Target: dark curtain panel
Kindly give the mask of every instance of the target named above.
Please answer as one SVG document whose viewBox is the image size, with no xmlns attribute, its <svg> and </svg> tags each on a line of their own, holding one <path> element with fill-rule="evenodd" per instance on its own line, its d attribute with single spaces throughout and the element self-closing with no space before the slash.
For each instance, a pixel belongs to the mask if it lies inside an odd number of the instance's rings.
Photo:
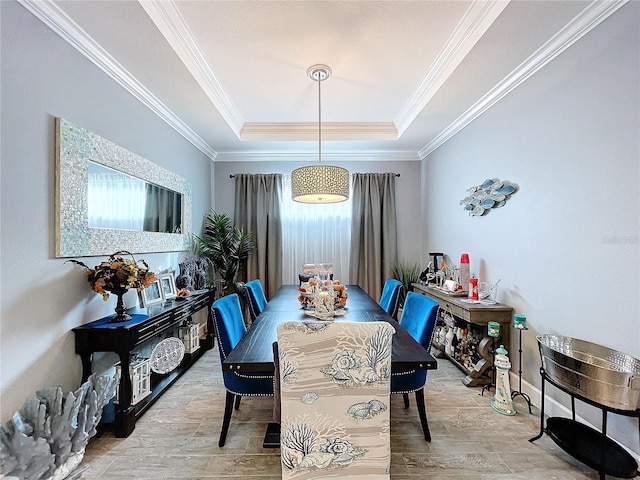
<svg viewBox="0 0 640 480">
<path fill-rule="evenodd" d="M 263 285 L 267 299 L 271 299 L 282 284 L 282 228 L 280 211 L 282 199 L 282 174 L 235 174 L 235 200 L 234 223 L 245 231 L 252 232 L 256 245 L 256 250 L 249 259 L 247 267 L 247 279 L 238 278 L 238 281 L 246 281 L 256 278 L 260 279 Z"/>
<path fill-rule="evenodd" d="M 377 174 L 373 173 L 354 173 L 352 183 L 352 222 L 350 264 L 350 283 L 359 284 L 373 299 L 379 299 L 381 294 L 384 281 L 390 276 L 394 265 L 397 259 L 397 232 L 395 198 L 395 183 L 396 177 L 394 173 Z"/>
<path fill-rule="evenodd" d="M 145 188 L 146 192 L 145 214 L 143 225 L 143 230 L 151 232 L 176 233 L 181 233 L 182 227 L 182 196 L 181 194 L 153 184 L 147 184 Z"/>
</svg>

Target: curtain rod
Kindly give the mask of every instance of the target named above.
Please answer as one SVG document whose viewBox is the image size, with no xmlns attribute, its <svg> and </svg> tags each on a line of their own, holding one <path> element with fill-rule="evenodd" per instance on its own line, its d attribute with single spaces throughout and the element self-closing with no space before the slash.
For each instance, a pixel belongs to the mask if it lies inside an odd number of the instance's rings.
<svg viewBox="0 0 640 480">
<path fill-rule="evenodd" d="M 229 178 L 235 178 L 236 174 L 231 174 L 230 173 Z M 402 175 L 399 173 L 395 173 L 393 174 L 397 177 L 399 177 Z"/>
</svg>

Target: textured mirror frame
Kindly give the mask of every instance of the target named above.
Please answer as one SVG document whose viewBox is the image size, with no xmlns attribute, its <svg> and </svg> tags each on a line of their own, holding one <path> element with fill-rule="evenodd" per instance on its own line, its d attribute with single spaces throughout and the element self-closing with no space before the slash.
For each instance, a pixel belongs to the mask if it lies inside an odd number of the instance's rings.
<svg viewBox="0 0 640 480">
<path fill-rule="evenodd" d="M 55 210 L 56 214 L 55 251 L 56 257 L 67 257 L 109 255 L 117 250 L 125 250 L 135 253 L 182 251 L 189 249 L 192 220 L 192 195 L 191 184 L 185 179 L 113 143 L 62 118 L 56 118 L 56 187 Z M 183 194 L 183 233 L 165 233 L 96 228 L 89 228 L 88 223 L 88 160 Z"/>
</svg>

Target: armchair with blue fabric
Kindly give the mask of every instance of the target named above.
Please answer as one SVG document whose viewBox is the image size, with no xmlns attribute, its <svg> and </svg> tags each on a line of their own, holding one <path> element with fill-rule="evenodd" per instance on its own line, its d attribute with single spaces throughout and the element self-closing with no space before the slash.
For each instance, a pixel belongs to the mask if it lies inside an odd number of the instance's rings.
<svg viewBox="0 0 640 480">
<path fill-rule="evenodd" d="M 264 309 L 267 303 L 266 297 L 264 291 L 261 281 L 258 279 L 254 279 L 244 284 L 244 289 L 243 289 L 252 324 L 256 318 Z"/>
<path fill-rule="evenodd" d="M 273 396 L 274 392 L 273 377 L 273 372 L 232 372 L 223 370 L 223 380 L 226 391 L 225 407 L 222 427 L 218 443 L 219 447 L 224 446 L 226 439 L 234 406 L 238 410 L 242 396 Z M 244 321 L 238 295 L 234 293 L 223 297 L 215 301 L 211 307 L 214 326 L 221 362 L 225 359 L 242 338 L 247 331 Z"/>
<path fill-rule="evenodd" d="M 388 278 L 385 282 L 379 303 L 380 306 L 391 316 L 396 320 L 404 291 L 402 283 L 398 279 Z"/>
<path fill-rule="evenodd" d="M 436 323 L 438 308 L 438 302 L 426 296 L 413 292 L 409 292 L 406 297 L 401 317 L 399 323 L 410 335 L 428 351 L 430 351 L 434 329 Z M 427 375 L 427 370 L 411 370 L 404 372 L 393 372 L 391 379 L 391 394 L 403 394 L 404 408 L 409 408 L 409 393 L 414 392 L 417 406 L 425 440 L 431 442 L 431 435 L 429 430 L 424 399 L 424 387 L 426 383 Z"/>
</svg>

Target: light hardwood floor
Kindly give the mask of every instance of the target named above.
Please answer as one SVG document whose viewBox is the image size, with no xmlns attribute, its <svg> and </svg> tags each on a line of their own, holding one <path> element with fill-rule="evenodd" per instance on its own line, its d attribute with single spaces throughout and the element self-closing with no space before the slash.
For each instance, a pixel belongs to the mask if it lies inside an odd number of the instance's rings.
<svg viewBox="0 0 640 480">
<path fill-rule="evenodd" d="M 234 412 L 225 448 L 217 447 L 225 395 L 217 350 L 210 350 L 138 420 L 135 430 L 128 438 L 119 439 L 108 433 L 90 441 L 82 464 L 71 474 L 70 479 L 97 480 L 133 479 L 142 480 L 200 480 L 217 478 L 280 479 L 279 449 L 263 449 L 262 442 L 266 424 L 271 418 L 272 398 L 244 398 L 239 410 Z M 500 415 L 490 407 L 492 391 L 480 396 L 481 388 L 467 388 L 462 383 L 463 374 L 446 360 L 438 360 L 438 370 L 429 372 L 425 396 L 432 440 L 429 444 L 422 439 L 420 424 L 413 400 L 408 411 L 403 408 L 401 395 L 392 397 L 391 461 L 391 478 L 395 480 L 420 479 L 443 480 L 570 480 L 599 479 L 598 474 L 563 452 L 545 435 L 534 443 L 528 441 L 539 429 L 539 412 L 536 408 L 530 415 L 522 399 L 517 398 L 515 403 L 518 414 L 512 417 Z"/>
</svg>

